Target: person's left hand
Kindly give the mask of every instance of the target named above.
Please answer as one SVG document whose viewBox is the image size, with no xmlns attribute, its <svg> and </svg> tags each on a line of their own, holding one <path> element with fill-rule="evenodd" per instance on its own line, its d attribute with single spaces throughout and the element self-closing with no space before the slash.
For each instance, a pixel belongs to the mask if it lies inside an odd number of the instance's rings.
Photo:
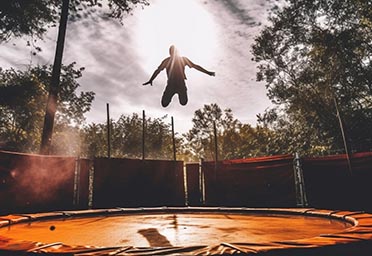
<svg viewBox="0 0 372 256">
<path fill-rule="evenodd" d="M 142 84 L 144 85 L 148 85 L 149 83 L 152 87 L 152 81 L 148 81 L 148 82 Z"/>
</svg>

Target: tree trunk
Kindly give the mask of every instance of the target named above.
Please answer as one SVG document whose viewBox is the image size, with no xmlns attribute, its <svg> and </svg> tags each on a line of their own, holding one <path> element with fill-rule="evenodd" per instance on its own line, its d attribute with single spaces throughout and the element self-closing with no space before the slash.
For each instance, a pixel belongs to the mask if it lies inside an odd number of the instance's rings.
<svg viewBox="0 0 372 256">
<path fill-rule="evenodd" d="M 64 45 L 67 23 L 68 18 L 69 0 L 63 0 L 62 4 L 62 8 L 57 41 L 55 56 L 49 93 L 46 108 L 42 137 L 40 150 L 40 154 L 46 155 L 50 154 L 50 149 L 51 143 L 54 124 L 55 113 L 57 108 L 58 95 L 63 54 Z"/>
</svg>

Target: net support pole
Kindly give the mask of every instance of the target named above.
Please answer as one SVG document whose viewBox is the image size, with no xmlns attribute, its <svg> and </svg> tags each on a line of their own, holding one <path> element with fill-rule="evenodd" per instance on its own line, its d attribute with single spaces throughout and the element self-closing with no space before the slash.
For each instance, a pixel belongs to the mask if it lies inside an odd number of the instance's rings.
<svg viewBox="0 0 372 256">
<path fill-rule="evenodd" d="M 110 158 L 111 156 L 111 133 L 110 116 L 109 103 L 106 104 L 107 114 L 107 157 Z"/>
<path fill-rule="evenodd" d="M 296 200 L 296 205 L 300 207 L 304 207 L 308 206 L 304 179 L 303 172 L 300 155 L 296 151 L 294 161 L 294 176 L 295 180 Z"/>
<path fill-rule="evenodd" d="M 174 128 L 174 120 L 172 115 L 171 120 L 172 137 L 173 151 L 173 157 L 174 171 L 176 180 L 178 180 L 178 176 L 176 153 L 175 135 Z M 185 186 L 185 182 L 186 184 L 187 182 L 185 179 L 186 170 L 185 169 L 185 165 L 183 168 L 183 184 L 184 184 L 185 206 L 187 203 L 187 186 Z"/>
<path fill-rule="evenodd" d="M 346 137 L 345 130 L 344 132 L 344 127 L 341 116 L 339 110 L 337 101 L 336 97 L 333 97 L 336 110 L 337 116 L 338 119 L 341 132 L 344 145 L 344 147 L 346 155 L 347 163 L 350 174 L 350 175 L 354 175 L 353 174 L 350 157 L 350 153 L 347 142 Z"/>
<path fill-rule="evenodd" d="M 218 194 L 217 195 L 217 198 L 221 197 L 220 196 L 218 186 L 219 188 L 218 181 L 217 169 L 218 165 L 218 147 L 217 134 L 217 130 L 216 123 L 214 120 L 213 124 L 214 142 L 215 156 L 214 173 L 214 193 Z"/>
<path fill-rule="evenodd" d="M 174 124 L 174 120 L 172 115 L 171 119 L 171 123 L 172 135 L 173 151 L 173 160 L 175 161 L 177 160 L 176 155 L 176 146 L 175 137 Z"/>
<path fill-rule="evenodd" d="M 215 157 L 215 163 L 217 166 L 218 158 L 218 147 L 217 130 L 216 123 L 214 120 L 213 124 L 214 140 Z"/>
<path fill-rule="evenodd" d="M 145 140 L 146 130 L 145 132 L 146 126 L 146 121 L 145 110 L 143 110 L 142 113 L 142 160 L 145 160 Z"/>
<path fill-rule="evenodd" d="M 199 163 L 199 188 L 200 196 L 199 200 L 202 205 L 204 206 L 206 202 L 206 196 L 205 181 L 205 177 L 203 167 L 203 163 L 204 159 L 202 158 L 200 158 Z"/>
<path fill-rule="evenodd" d="M 73 203 L 74 207 L 80 207 L 80 175 L 81 171 L 80 156 L 78 156 L 75 161 L 74 181 L 74 190 Z"/>
</svg>

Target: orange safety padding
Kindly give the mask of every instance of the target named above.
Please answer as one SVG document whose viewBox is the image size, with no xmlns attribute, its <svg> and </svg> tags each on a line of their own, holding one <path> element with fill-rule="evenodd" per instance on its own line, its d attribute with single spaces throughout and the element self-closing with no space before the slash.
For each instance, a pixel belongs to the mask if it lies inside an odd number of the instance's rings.
<svg viewBox="0 0 372 256">
<path fill-rule="evenodd" d="M 233 206 L 260 207 L 290 207 L 295 206 L 296 200 L 293 165 L 293 157 L 288 155 L 274 157 L 267 157 L 267 161 L 262 157 L 256 160 L 254 159 L 234 160 L 224 161 L 216 163 L 212 162 L 202 162 L 202 168 L 205 176 L 206 196 L 206 205 Z"/>
<path fill-rule="evenodd" d="M 73 209 L 74 174 L 76 157 L 45 156 L 8 152 L 4 151 L 0 151 L 0 206 L 1 212 L 23 212 L 46 211 L 68 209 Z"/>
<path fill-rule="evenodd" d="M 286 154 L 284 155 L 267 156 L 261 157 L 257 157 L 240 159 L 224 160 L 223 161 L 224 164 L 232 164 L 247 163 L 258 164 L 262 162 L 266 163 L 270 162 L 281 161 L 284 159 L 293 159 L 293 156 L 290 154 Z"/>
<path fill-rule="evenodd" d="M 110 207 L 131 207 L 154 206 L 180 206 L 185 204 L 185 200 L 183 176 L 183 161 L 151 160 L 126 159 L 102 158 L 94 158 L 93 206 L 97 208 Z"/>
</svg>

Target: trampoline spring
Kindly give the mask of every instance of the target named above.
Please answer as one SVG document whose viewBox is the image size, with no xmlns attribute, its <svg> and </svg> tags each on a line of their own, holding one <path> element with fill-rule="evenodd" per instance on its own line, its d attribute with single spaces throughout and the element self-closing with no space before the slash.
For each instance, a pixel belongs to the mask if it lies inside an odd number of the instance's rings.
<svg viewBox="0 0 372 256">
<path fill-rule="evenodd" d="M 367 239 L 359 237 L 347 236 L 336 234 L 320 234 L 319 237 L 333 238 L 344 239 L 354 240 L 361 241 L 367 241 L 370 239 Z"/>
<path fill-rule="evenodd" d="M 229 247 L 243 253 L 245 253 L 248 251 L 246 250 L 245 250 L 237 246 L 230 244 L 231 243 L 222 242 L 220 245 L 224 246 Z M 253 249 L 249 249 L 249 251 L 253 252 L 257 252 L 257 251 Z"/>
<path fill-rule="evenodd" d="M 1 221 L 3 220 L 8 222 L 8 225 L 12 225 L 13 223 L 12 219 L 2 218 L 0 218 L 0 222 Z"/>
<path fill-rule="evenodd" d="M 344 218 L 349 217 L 355 215 L 363 214 L 366 212 L 362 211 L 356 211 L 358 212 L 354 212 L 347 214 L 344 215 Z"/>
<path fill-rule="evenodd" d="M 338 210 L 333 210 L 335 211 L 331 211 L 329 214 L 330 218 L 333 214 L 334 215 L 338 213 L 342 211 Z"/>
<path fill-rule="evenodd" d="M 309 208 L 311 209 L 307 209 L 302 212 L 304 215 L 309 214 L 311 214 L 311 212 L 317 210 L 314 208 Z"/>
<path fill-rule="evenodd" d="M 63 215 L 61 216 L 67 217 L 71 217 L 73 214 L 63 211 L 59 211 L 55 213 L 59 213 Z"/>
<path fill-rule="evenodd" d="M 124 208 L 120 207 L 115 207 L 114 209 L 118 210 L 119 212 L 123 212 L 126 210 Z"/>
<path fill-rule="evenodd" d="M 108 255 L 117 255 L 118 253 L 122 253 L 127 251 L 134 248 L 132 247 L 134 246 L 125 246 L 127 247 L 123 247 L 118 249 L 114 251 L 109 253 Z"/>
<path fill-rule="evenodd" d="M 36 251 L 51 247 L 55 246 L 62 245 L 62 242 L 56 242 L 54 243 L 46 244 L 39 246 L 38 247 L 27 250 L 27 252 L 36 252 Z"/>
<path fill-rule="evenodd" d="M 17 216 L 25 217 L 29 220 L 27 221 L 31 221 L 34 220 L 34 217 L 30 216 L 32 215 L 21 214 L 17 214 Z"/>
</svg>

